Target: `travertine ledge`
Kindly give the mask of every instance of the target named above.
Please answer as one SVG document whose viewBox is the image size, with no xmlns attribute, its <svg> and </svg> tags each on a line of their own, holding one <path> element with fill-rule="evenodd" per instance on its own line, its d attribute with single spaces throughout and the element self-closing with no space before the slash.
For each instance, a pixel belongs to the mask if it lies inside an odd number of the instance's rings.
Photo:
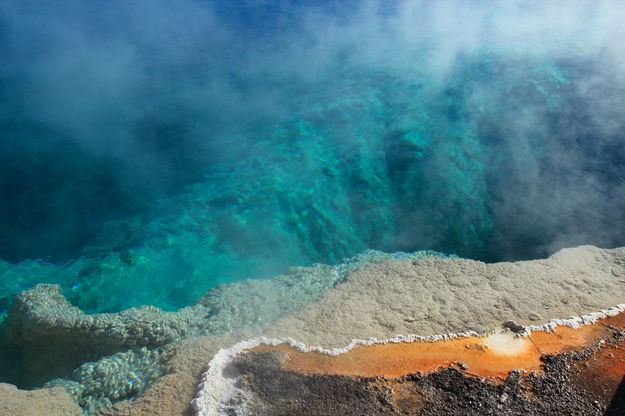
<svg viewBox="0 0 625 416">
<path fill-rule="evenodd" d="M 603 415 L 625 410 L 617 401 L 625 399 L 625 393 L 617 390 L 625 375 L 625 303 L 584 316 L 552 321 L 547 324 L 530 328 L 500 329 L 483 334 L 466 333 L 431 336 L 399 336 L 384 340 L 354 340 L 344 348 L 328 349 L 307 346 L 291 339 L 254 338 L 219 351 L 210 362 L 199 386 L 199 394 L 191 403 L 198 416 L 231 415 L 312 414 L 311 411 L 331 415 L 345 414 L 346 407 L 363 414 L 433 414 L 434 409 L 458 412 L 451 404 L 463 395 L 479 393 L 486 398 L 498 384 L 519 390 L 510 400 L 504 390 L 499 400 L 481 403 L 478 407 L 502 414 L 516 414 L 522 409 L 538 415 L 551 415 L 558 406 L 553 389 L 564 392 L 567 402 L 559 405 L 563 412 Z M 451 371 L 455 376 L 456 390 L 440 390 L 442 397 L 430 398 L 424 393 L 433 389 L 433 380 Z M 348 396 L 337 402 L 329 386 L 335 386 L 337 396 L 349 392 Z M 531 392 L 522 392 L 519 387 L 523 382 Z M 552 384 L 552 390 L 544 390 L 544 384 Z M 404 405 L 408 397 L 412 403 L 408 408 Z M 577 369 L 576 373 L 570 371 L 571 365 Z M 462 412 L 471 413 L 470 407 Z"/>
<path fill-rule="evenodd" d="M 143 356 L 156 356 L 158 366 L 144 373 L 164 374 L 138 396 L 113 394 L 109 401 L 122 400 L 99 410 L 100 416 L 185 415 L 192 411 L 190 403 L 196 394 L 200 376 L 207 364 L 218 351 L 248 339 L 262 337 L 279 340 L 289 338 L 327 350 L 342 349 L 354 339 L 409 341 L 430 337 L 436 334 L 463 334 L 464 339 L 500 327 L 503 322 L 513 321 L 507 326 L 533 334 L 561 325 L 567 317 L 588 315 L 583 319 L 570 319 L 566 325 L 574 326 L 598 319 L 592 312 L 624 302 L 625 298 L 625 248 L 607 249 L 585 246 L 562 250 L 543 260 L 489 264 L 427 252 L 386 254 L 370 251 L 335 266 L 317 265 L 307 268 L 295 268 L 275 279 L 249 280 L 213 289 L 195 305 L 176 312 L 164 312 L 148 306 L 114 314 L 88 315 L 69 304 L 54 286 L 40 286 L 20 294 L 5 324 L 5 333 L 11 341 L 11 348 L 29 374 L 42 383 L 53 377 L 66 377 L 88 360 L 87 368 L 114 368 L 104 364 L 134 356 L 141 347 L 149 349 Z M 115 377 L 104 374 L 112 392 L 122 391 L 115 384 Z M 402 339 L 396 334 L 417 334 Z M 136 385 L 150 385 L 143 380 Z M 119 352 L 115 357 L 106 355 Z"/>
</svg>

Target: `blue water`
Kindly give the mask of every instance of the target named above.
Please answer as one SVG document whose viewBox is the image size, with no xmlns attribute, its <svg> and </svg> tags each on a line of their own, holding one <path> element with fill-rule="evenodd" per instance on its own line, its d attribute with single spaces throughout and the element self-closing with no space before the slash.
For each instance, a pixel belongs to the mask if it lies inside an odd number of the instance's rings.
<svg viewBox="0 0 625 416">
<path fill-rule="evenodd" d="M 0 311 L 7 310 L 13 295 L 40 282 L 59 283 L 72 303 L 89 312 L 114 311 L 146 303 L 170 310 L 191 304 L 210 287 L 242 279 L 271 277 L 292 266 L 337 262 L 371 247 L 386 251 L 432 249 L 488 262 L 543 257 L 562 247 L 587 244 L 609 247 L 625 244 L 625 140 L 623 63 L 619 46 L 618 3 L 602 6 L 580 1 L 566 7 L 562 4 L 479 2 L 354 2 L 81 1 L 50 2 L 6 0 L 0 6 L 0 259 Z"/>
</svg>

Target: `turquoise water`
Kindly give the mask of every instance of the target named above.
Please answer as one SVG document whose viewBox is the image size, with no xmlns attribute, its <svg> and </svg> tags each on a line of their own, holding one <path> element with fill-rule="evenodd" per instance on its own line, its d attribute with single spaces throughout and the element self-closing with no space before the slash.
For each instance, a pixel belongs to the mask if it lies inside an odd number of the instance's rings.
<svg viewBox="0 0 625 416">
<path fill-rule="evenodd" d="M 113 6 L 75 1 L 53 9 L 42 3 L 3 5 L 5 58 L 0 80 L 0 192 L 2 199 L 0 230 L 0 310 L 6 310 L 15 294 L 40 282 L 60 284 L 70 301 L 87 312 L 108 312 L 148 303 L 170 311 L 191 304 L 210 287 L 247 278 L 268 278 L 290 267 L 320 262 L 331 264 L 370 248 L 386 251 L 431 249 L 487 261 L 525 259 L 545 256 L 560 248 L 579 244 L 622 245 L 623 193 L 624 137 L 621 65 L 609 19 L 585 32 L 574 25 L 588 7 L 602 18 L 611 11 L 581 1 L 559 22 L 546 21 L 554 7 L 520 7 L 489 2 L 461 2 L 454 8 L 416 3 L 393 7 L 315 3 L 198 3 Z M 524 27 L 512 26 L 515 16 L 528 24 Z"/>
<path fill-rule="evenodd" d="M 136 396 L 163 373 L 162 348 L 187 336 L 219 334 L 266 323 L 318 299 L 356 267 L 389 259 L 458 256 L 492 262 L 546 257 L 561 248 L 585 244 L 610 247 L 625 245 L 625 55 L 622 51 L 624 7 L 618 2 L 566 1 L 266 1 L 168 0 L 104 1 L 70 0 L 55 4 L 43 1 L 4 0 L 0 5 L 0 379 L 27 388 L 56 385 L 65 387 L 89 414 L 116 401 Z M 83 315 L 41 282 L 56 284 L 71 304 L 92 315 Z M 139 305 L 151 305 L 173 313 L 147 308 L 112 314 Z"/>
</svg>

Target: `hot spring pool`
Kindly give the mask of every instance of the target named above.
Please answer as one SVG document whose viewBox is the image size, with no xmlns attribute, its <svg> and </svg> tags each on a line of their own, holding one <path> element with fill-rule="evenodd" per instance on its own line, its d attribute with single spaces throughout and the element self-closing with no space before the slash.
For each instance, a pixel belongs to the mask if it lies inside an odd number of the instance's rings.
<svg viewBox="0 0 625 416">
<path fill-rule="evenodd" d="M 620 47 L 622 6 L 615 2 L 534 3 L 464 2 L 281 2 L 155 1 L 91 3 L 75 0 L 59 5 L 8 0 L 0 8 L 0 164 L 0 316 L 5 316 L 15 295 L 40 283 L 59 284 L 66 299 L 86 313 L 114 312 L 147 304 L 170 312 L 193 304 L 211 288 L 247 279 L 270 278 L 297 266 L 338 265 L 346 258 L 371 259 L 371 248 L 400 258 L 423 249 L 416 256 L 456 256 L 490 262 L 544 258 L 562 248 L 586 244 L 612 248 L 625 245 L 625 58 Z"/>
</svg>

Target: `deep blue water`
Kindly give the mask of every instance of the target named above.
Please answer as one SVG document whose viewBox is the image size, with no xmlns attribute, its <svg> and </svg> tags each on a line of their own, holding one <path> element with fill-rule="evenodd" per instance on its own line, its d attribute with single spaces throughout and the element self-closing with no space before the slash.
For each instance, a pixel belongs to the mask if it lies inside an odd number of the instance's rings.
<svg viewBox="0 0 625 416">
<path fill-rule="evenodd" d="M 0 254 L 0 310 L 6 309 L 14 294 L 39 282 L 60 283 L 71 301 L 87 311 L 111 311 L 148 303 L 170 310 L 190 304 L 210 287 L 248 277 L 270 277 L 291 266 L 336 262 L 370 247 L 387 251 L 431 249 L 487 261 L 541 258 L 563 247 L 588 243 L 606 247 L 624 245 L 625 181 L 624 61 L 619 44 L 619 3 L 576 2 L 565 7 L 563 3 L 439 2 L 337 2 L 83 1 L 51 2 L 5 0 L 0 7 Z"/>
</svg>

